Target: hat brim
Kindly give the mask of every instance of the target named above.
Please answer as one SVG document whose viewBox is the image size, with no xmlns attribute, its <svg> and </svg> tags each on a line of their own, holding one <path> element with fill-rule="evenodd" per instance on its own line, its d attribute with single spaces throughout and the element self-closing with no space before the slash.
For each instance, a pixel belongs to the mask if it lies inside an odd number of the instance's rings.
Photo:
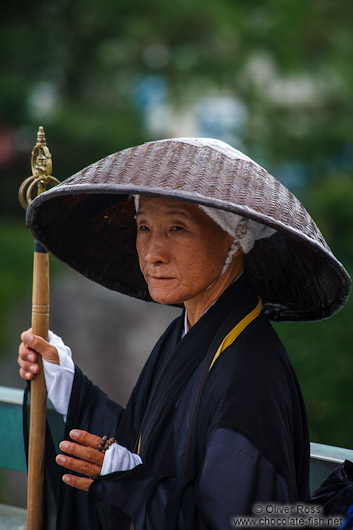
<svg viewBox="0 0 353 530">
<path fill-rule="evenodd" d="M 143 300 L 151 301 L 148 289 L 140 270 L 135 246 L 136 232 L 132 194 L 173 198 L 219 208 L 245 216 L 276 229 L 276 233 L 270 237 L 256 241 L 254 247 L 245 257 L 245 268 L 255 291 L 262 298 L 264 310 L 271 319 L 277 321 L 311 321 L 330 317 L 343 306 L 348 297 L 351 283 L 349 275 L 341 264 L 333 255 L 316 225 L 299 201 L 285 188 L 262 168 L 253 162 L 243 159 L 235 160 L 210 148 L 202 148 L 177 140 L 145 144 L 112 155 L 83 170 L 60 185 L 37 197 L 31 204 L 27 213 L 27 224 L 34 235 L 51 253 L 86 277 L 106 287 Z"/>
</svg>

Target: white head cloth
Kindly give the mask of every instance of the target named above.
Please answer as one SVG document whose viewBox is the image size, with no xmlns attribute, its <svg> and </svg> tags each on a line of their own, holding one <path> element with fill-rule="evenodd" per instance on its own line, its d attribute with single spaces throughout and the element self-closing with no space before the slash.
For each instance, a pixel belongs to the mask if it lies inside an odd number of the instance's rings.
<svg viewBox="0 0 353 530">
<path fill-rule="evenodd" d="M 229 251 L 221 274 L 225 272 L 232 260 L 232 257 L 241 245 L 244 254 L 249 253 L 253 247 L 256 240 L 269 237 L 275 233 L 275 229 L 234 213 L 215 208 L 202 205 L 197 205 L 215 222 L 225 231 L 234 238 Z"/>
</svg>

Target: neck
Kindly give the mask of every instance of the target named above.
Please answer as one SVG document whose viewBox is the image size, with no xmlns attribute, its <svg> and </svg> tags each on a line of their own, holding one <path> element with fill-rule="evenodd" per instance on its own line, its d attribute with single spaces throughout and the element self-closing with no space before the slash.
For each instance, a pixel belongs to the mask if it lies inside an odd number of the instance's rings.
<svg viewBox="0 0 353 530">
<path fill-rule="evenodd" d="M 243 265 L 243 260 L 238 259 L 233 261 L 225 273 L 220 276 L 209 289 L 206 290 L 196 297 L 190 300 L 184 302 L 187 313 L 188 328 L 191 328 L 202 316 L 205 312 L 221 295 L 242 273 L 244 268 Z"/>
</svg>

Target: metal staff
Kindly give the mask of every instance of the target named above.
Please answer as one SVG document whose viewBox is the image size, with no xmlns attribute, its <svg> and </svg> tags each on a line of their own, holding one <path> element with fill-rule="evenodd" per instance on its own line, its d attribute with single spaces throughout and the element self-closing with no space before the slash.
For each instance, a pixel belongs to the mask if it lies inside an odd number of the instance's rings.
<svg viewBox="0 0 353 530">
<path fill-rule="evenodd" d="M 37 355 L 40 371 L 31 382 L 31 393 L 30 422 L 28 456 L 27 522 L 27 530 L 41 530 L 43 522 L 43 502 L 46 414 L 46 389 L 41 355 Z M 32 306 L 32 328 L 33 334 L 38 335 L 47 340 L 49 327 L 49 253 L 35 240 L 34 247 Z M 60 182 L 51 175 L 52 169 L 51 155 L 47 146 L 43 127 L 39 127 L 36 144 L 33 149 L 31 159 L 32 175 L 23 182 L 19 190 L 19 200 L 24 209 L 27 209 L 36 186 L 38 195 L 45 191 L 48 185 L 55 185 Z"/>
</svg>

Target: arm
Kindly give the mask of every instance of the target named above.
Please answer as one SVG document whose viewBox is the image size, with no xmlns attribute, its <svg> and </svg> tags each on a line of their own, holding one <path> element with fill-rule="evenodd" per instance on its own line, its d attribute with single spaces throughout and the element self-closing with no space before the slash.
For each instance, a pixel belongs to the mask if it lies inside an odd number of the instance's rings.
<svg viewBox="0 0 353 530">
<path fill-rule="evenodd" d="M 143 463 L 129 471 L 118 472 L 99 477 L 91 484 L 89 489 L 92 529 L 105 528 L 105 513 L 123 512 L 133 520 L 136 530 L 161 530 L 168 528 L 177 530 L 202 529 L 224 530 L 234 528 L 233 517 L 246 514 L 252 516 L 252 505 L 256 503 L 274 502 L 283 503 L 294 502 L 287 482 L 270 461 L 243 435 L 231 429 L 219 427 L 210 435 L 202 468 L 196 483 L 185 479 L 160 476 Z"/>
</svg>

